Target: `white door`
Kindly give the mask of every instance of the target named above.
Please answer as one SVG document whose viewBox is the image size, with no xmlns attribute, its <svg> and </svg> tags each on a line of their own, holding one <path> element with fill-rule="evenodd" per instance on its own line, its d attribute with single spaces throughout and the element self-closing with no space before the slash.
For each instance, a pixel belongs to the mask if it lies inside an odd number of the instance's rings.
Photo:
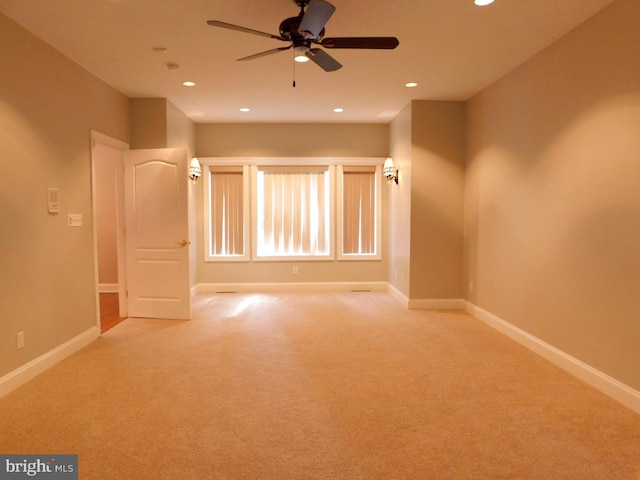
<svg viewBox="0 0 640 480">
<path fill-rule="evenodd" d="M 188 157 L 186 149 L 149 149 L 126 151 L 124 160 L 125 172 L 125 213 L 128 316 L 135 317 L 174 319 L 190 319 L 190 301 L 187 179 L 188 171 Z"/>
</svg>

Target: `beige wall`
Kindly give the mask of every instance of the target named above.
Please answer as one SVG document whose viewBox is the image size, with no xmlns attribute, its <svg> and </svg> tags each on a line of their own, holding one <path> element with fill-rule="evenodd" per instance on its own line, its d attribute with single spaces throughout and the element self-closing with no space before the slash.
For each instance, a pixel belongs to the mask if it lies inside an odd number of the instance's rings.
<svg viewBox="0 0 640 480">
<path fill-rule="evenodd" d="M 95 326 L 97 320 L 92 222 L 91 173 L 91 129 L 128 142 L 129 128 L 127 99 L 76 65 L 4 16 L 0 14 L 0 44 L 12 47 L 0 49 L 0 63 L 3 73 L 0 77 L 0 218 L 2 228 L 0 239 L 0 312 L 0 376 L 10 372 Z M 47 187 L 59 188 L 60 214 L 47 213 Z M 68 213 L 83 214 L 83 227 L 67 227 Z M 25 332 L 25 349 L 16 350 L 16 333 Z"/>
<path fill-rule="evenodd" d="M 389 147 L 388 135 L 389 129 L 388 124 L 263 124 L 241 123 L 243 124 L 197 124 L 196 129 L 196 151 L 198 156 L 216 157 L 345 157 L 366 157 L 387 156 Z"/>
<path fill-rule="evenodd" d="M 413 101 L 412 106 L 411 210 L 410 299 L 458 299 L 463 297 L 463 230 L 464 168 L 465 106 L 463 102 L 439 102 Z"/>
<path fill-rule="evenodd" d="M 195 149 L 195 123 L 184 113 L 180 110 L 171 102 L 167 100 L 166 111 L 167 135 L 167 141 L 166 146 L 169 148 L 179 148 L 186 147 L 190 157 L 194 155 Z"/>
<path fill-rule="evenodd" d="M 131 139 L 130 148 L 135 149 L 170 148 L 179 148 L 186 147 L 192 156 L 195 149 L 195 124 L 180 110 L 171 102 L 164 98 L 129 98 L 131 125 Z"/>
<path fill-rule="evenodd" d="M 391 188 L 389 216 L 391 255 L 388 277 L 391 284 L 410 300 L 462 299 L 463 244 L 464 154 L 465 105 L 461 102 L 413 101 L 392 121 L 390 138 L 392 155 L 399 172 L 399 184 Z"/>
<path fill-rule="evenodd" d="M 410 103 L 395 117 L 390 126 L 390 152 L 398 172 L 399 179 L 398 185 L 388 184 L 389 197 L 388 202 L 389 256 L 389 269 L 387 273 L 387 280 L 406 297 L 409 298 L 410 277 L 411 233 L 411 191 L 412 179 L 411 162 L 413 149 L 412 122 L 412 104 Z"/>
<path fill-rule="evenodd" d="M 196 152 L 198 157 L 331 157 L 337 156 L 360 157 L 388 157 L 388 125 L 380 124 L 197 124 L 196 129 Z M 387 280 L 386 243 L 383 239 L 383 261 L 355 261 L 248 262 L 203 262 L 203 214 L 202 186 L 201 181 L 198 185 L 197 217 L 197 283 L 265 283 L 288 282 L 382 282 Z M 293 276 L 292 265 L 298 266 L 298 274 Z M 383 237 L 387 229 L 383 227 Z"/>
<path fill-rule="evenodd" d="M 469 104 L 468 156 L 466 198 L 466 277 L 475 287 L 468 297 L 473 303 L 635 389 L 640 390 L 640 121 L 640 1 L 619 0 L 473 99 Z"/>
<path fill-rule="evenodd" d="M 131 128 L 130 139 L 130 148 L 134 149 L 167 148 L 167 100 L 164 98 L 129 98 L 130 112 L 130 122 Z"/>
</svg>

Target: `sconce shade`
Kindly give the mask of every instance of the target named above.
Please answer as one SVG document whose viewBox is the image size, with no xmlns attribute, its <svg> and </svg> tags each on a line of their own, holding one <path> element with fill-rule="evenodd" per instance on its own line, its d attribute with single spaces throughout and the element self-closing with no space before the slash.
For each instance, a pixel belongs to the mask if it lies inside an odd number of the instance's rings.
<svg viewBox="0 0 640 480">
<path fill-rule="evenodd" d="M 202 170 L 201 165 L 197 157 L 192 157 L 191 162 L 190 160 L 189 174 L 189 178 L 194 181 L 195 181 L 201 176 L 202 172 Z"/>
<path fill-rule="evenodd" d="M 383 167 L 383 174 L 389 181 L 393 180 L 398 185 L 398 170 L 395 168 L 392 157 L 388 157 L 385 161 Z"/>
</svg>

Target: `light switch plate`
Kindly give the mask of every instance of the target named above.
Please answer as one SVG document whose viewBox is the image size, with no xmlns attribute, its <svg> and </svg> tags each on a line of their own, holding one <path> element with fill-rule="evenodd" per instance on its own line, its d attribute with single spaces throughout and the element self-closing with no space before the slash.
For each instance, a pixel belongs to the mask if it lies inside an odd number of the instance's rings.
<svg viewBox="0 0 640 480">
<path fill-rule="evenodd" d="M 59 202 L 58 198 L 59 196 L 59 192 L 58 188 L 48 188 L 47 194 L 48 198 L 48 213 L 59 213 Z"/>
<path fill-rule="evenodd" d="M 82 226 L 83 222 L 82 214 L 68 214 L 68 226 L 71 227 L 78 227 Z"/>
</svg>

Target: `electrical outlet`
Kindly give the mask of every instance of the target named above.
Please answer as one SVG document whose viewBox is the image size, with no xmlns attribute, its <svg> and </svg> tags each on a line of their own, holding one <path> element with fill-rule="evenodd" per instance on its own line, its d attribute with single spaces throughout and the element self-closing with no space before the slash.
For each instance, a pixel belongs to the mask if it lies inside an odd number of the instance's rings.
<svg viewBox="0 0 640 480">
<path fill-rule="evenodd" d="M 292 272 L 295 276 L 296 275 L 299 273 L 298 266 L 293 266 L 292 268 Z"/>
<path fill-rule="evenodd" d="M 17 349 L 21 349 L 24 348 L 25 343 L 24 332 L 18 332 L 16 337 L 17 345 Z"/>
</svg>

